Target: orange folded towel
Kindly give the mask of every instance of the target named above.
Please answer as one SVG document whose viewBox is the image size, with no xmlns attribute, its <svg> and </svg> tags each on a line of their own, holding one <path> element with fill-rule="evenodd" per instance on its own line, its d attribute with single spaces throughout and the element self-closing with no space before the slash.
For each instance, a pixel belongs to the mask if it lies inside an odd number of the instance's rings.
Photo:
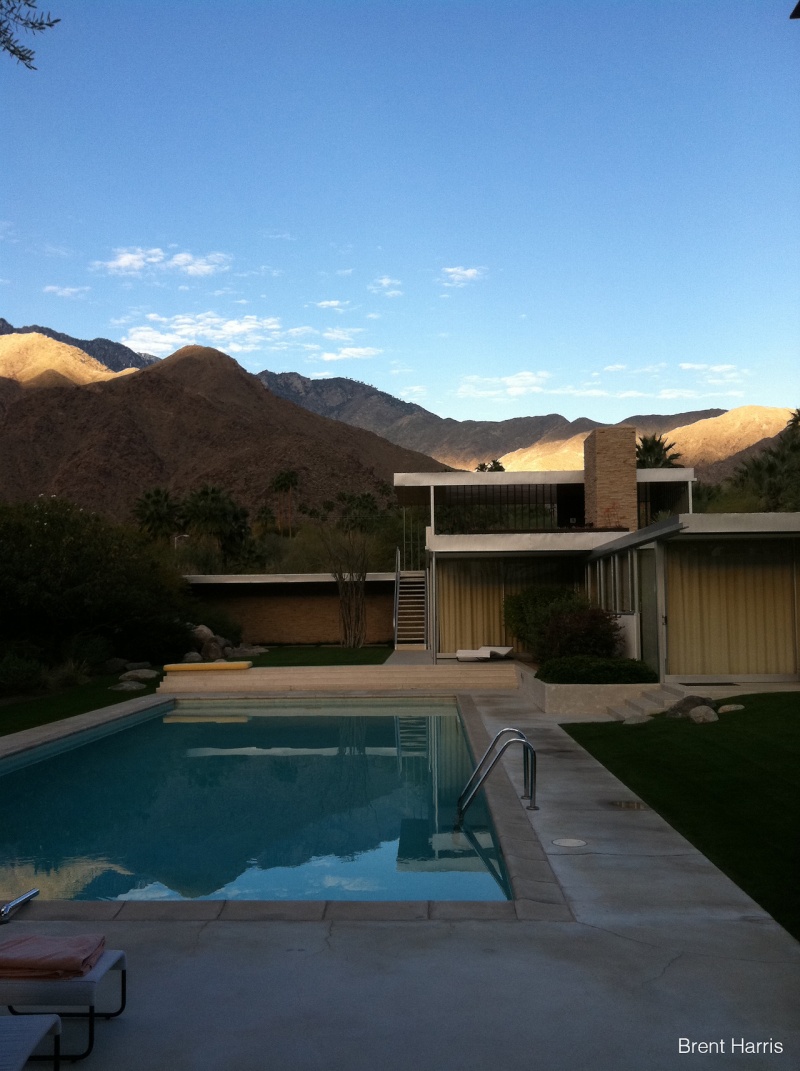
<svg viewBox="0 0 800 1071">
<path fill-rule="evenodd" d="M 96 934 L 88 934 L 71 937 L 54 937 L 38 935 L 25 935 L 0 942 L 0 979 L 55 979 L 79 977 L 89 972 L 101 957 L 105 947 L 105 936 Z"/>
</svg>

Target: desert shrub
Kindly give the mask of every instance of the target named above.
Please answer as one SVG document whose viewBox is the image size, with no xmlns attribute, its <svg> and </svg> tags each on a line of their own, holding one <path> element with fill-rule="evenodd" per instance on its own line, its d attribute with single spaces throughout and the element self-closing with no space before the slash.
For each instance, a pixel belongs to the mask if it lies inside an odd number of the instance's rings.
<svg viewBox="0 0 800 1071">
<path fill-rule="evenodd" d="M 537 672 L 537 677 L 546 683 L 561 684 L 601 684 L 654 683 L 658 682 L 658 675 L 651 667 L 640 661 L 630 659 L 612 658 L 601 658 L 589 656 L 573 655 L 573 656 L 553 658 L 543 663 Z"/>
<path fill-rule="evenodd" d="M 40 661 L 19 655 L 11 651 L 7 651 L 0 660 L 0 695 L 9 696 L 38 691 L 43 688 L 45 667 Z"/>
<path fill-rule="evenodd" d="M 620 630 L 613 615 L 591 604 L 587 597 L 571 588 L 529 588 L 507 598 L 504 603 L 504 615 L 506 624 L 516 638 L 521 641 L 540 663 L 550 659 L 575 655 L 582 655 L 609 658 L 613 657 L 619 645 Z"/>
<path fill-rule="evenodd" d="M 56 691 L 84 684 L 88 682 L 90 678 L 89 666 L 87 662 L 73 658 L 69 658 L 46 670 L 45 678 L 48 689 Z"/>
</svg>

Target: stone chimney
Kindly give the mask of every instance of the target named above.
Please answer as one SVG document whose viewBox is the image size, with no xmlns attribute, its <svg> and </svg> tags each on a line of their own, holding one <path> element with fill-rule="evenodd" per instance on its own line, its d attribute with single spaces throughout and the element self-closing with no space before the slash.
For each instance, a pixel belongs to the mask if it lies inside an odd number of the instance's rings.
<svg viewBox="0 0 800 1071">
<path fill-rule="evenodd" d="M 584 442 L 585 523 L 598 528 L 623 528 L 632 531 L 638 529 L 637 485 L 636 480 L 636 428 L 629 425 L 594 428 Z"/>
</svg>

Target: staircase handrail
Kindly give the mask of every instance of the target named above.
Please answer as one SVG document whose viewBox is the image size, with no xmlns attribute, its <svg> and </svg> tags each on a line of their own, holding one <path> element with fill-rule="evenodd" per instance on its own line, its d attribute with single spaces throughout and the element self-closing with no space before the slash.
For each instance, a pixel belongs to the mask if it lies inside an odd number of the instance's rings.
<svg viewBox="0 0 800 1071">
<path fill-rule="evenodd" d="M 397 649 L 398 637 L 399 611 L 399 595 L 401 566 L 400 547 L 396 546 L 396 553 L 395 585 L 394 596 L 393 619 L 394 648 Z"/>
</svg>

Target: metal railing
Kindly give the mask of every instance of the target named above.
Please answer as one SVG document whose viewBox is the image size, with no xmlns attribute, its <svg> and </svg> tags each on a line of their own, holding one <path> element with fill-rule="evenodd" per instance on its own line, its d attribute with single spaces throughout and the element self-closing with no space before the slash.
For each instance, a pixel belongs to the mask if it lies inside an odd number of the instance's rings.
<svg viewBox="0 0 800 1071">
<path fill-rule="evenodd" d="M 477 764 L 458 799 L 457 806 L 456 829 L 460 826 L 466 811 L 473 801 L 488 776 L 507 749 L 516 743 L 523 747 L 523 781 L 524 791 L 521 799 L 529 801 L 527 810 L 537 810 L 536 799 L 537 763 L 536 752 L 521 730 L 509 726 L 498 732 Z M 513 734 L 512 738 L 507 740 L 497 749 L 498 741 L 507 734 Z M 487 762 L 494 751 L 491 761 Z"/>
<path fill-rule="evenodd" d="M 10 901 L 4 904 L 0 909 L 0 924 L 9 922 L 15 911 L 29 901 L 38 895 L 40 890 L 38 888 L 34 888 Z"/>
<path fill-rule="evenodd" d="M 396 561 L 395 580 L 394 597 L 393 620 L 394 648 L 397 649 L 398 635 L 399 613 L 399 596 L 400 582 L 401 562 L 400 549 L 398 545 L 396 549 Z"/>
</svg>

